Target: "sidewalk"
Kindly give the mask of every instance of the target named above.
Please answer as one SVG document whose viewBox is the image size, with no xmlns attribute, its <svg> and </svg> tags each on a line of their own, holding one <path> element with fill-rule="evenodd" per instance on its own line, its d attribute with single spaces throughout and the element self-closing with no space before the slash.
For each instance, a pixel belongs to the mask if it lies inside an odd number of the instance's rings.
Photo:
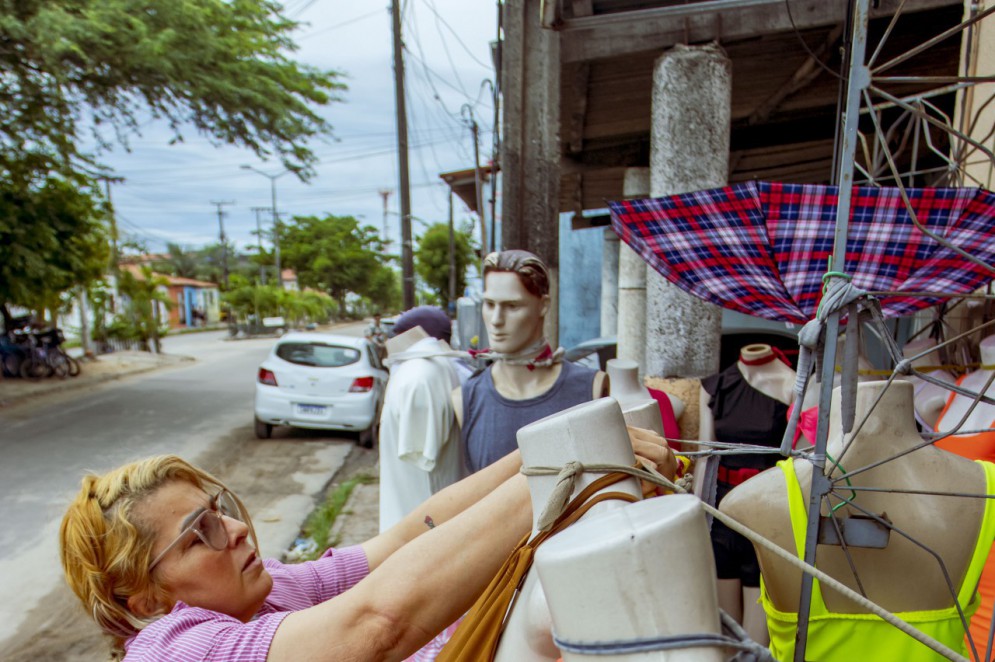
<svg viewBox="0 0 995 662">
<path fill-rule="evenodd" d="M 193 360 L 190 356 L 159 354 L 135 351 L 122 351 L 103 355 L 94 360 L 81 360 L 81 374 L 75 378 L 69 377 L 62 379 L 52 377 L 34 381 L 17 378 L 0 378 L 0 407 L 6 407 L 18 404 L 36 396 L 91 387 L 97 384 L 148 371 Z"/>
</svg>

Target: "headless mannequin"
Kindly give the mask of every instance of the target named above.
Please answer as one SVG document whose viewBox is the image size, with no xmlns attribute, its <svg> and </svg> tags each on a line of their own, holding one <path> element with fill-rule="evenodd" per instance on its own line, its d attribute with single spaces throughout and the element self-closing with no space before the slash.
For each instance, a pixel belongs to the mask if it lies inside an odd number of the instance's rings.
<svg viewBox="0 0 995 662">
<path fill-rule="evenodd" d="M 620 409 L 613 399 L 606 398 L 576 406 L 521 428 L 517 434 L 524 467 L 560 467 L 571 461 L 578 461 L 583 464 L 606 463 L 632 466 L 635 460 Z M 518 598 L 510 612 L 495 660 L 499 662 L 553 662 L 561 656 L 553 641 L 551 631 L 552 623 L 546 600 L 534 569 L 525 578 Z M 545 476 L 528 476 L 534 515 L 534 533 L 538 531 L 537 521 L 558 481 L 557 475 Z M 650 597 L 639 590 L 638 575 L 632 574 L 632 587 L 616 589 L 629 596 L 635 606 L 648 608 Z M 627 502 L 607 501 L 594 506 L 580 521 L 622 508 Z M 641 498 L 641 488 L 637 480 L 631 477 L 608 488 L 612 491 L 622 491 Z M 573 496 L 600 476 L 595 474 L 582 474 L 577 480 Z M 658 551 L 652 550 L 651 558 L 644 560 L 648 565 L 658 558 Z"/>
<path fill-rule="evenodd" d="M 945 496 L 859 491 L 854 501 L 872 513 L 886 513 L 895 526 L 936 551 L 943 560 L 956 587 L 965 574 L 985 506 L 983 499 L 954 499 Z M 868 598 L 892 612 L 944 609 L 954 602 L 936 559 L 905 538 L 893 533 L 886 549 L 849 549 Z M 901 489 L 985 494 L 986 475 L 981 465 L 928 446 L 852 477 L 852 485 Z M 912 384 L 896 381 L 886 392 L 842 458 L 842 465 L 852 471 L 922 444 L 914 423 Z M 720 509 L 787 550 L 795 550 L 788 508 L 785 476 L 780 468 L 770 469 L 737 487 L 723 500 Z M 765 586 L 777 610 L 797 612 L 802 573 L 762 549 L 757 548 Z M 859 590 L 841 546 L 823 545 L 818 548 L 817 567 L 855 590 Z M 861 421 L 885 388 L 885 381 L 859 383 L 856 400 L 857 422 Z M 840 389 L 836 388 L 830 419 L 829 455 L 839 458 L 843 452 L 839 406 Z M 822 590 L 829 611 L 839 613 L 863 613 L 860 607 L 827 587 Z M 794 463 L 805 501 L 809 500 L 812 464 L 797 458 Z"/>
<path fill-rule="evenodd" d="M 406 350 L 419 341 L 429 337 L 429 334 L 423 330 L 420 326 L 416 326 L 408 330 L 391 338 L 386 341 L 386 349 L 388 357 L 397 354 Z"/>
<path fill-rule="evenodd" d="M 607 373 L 610 386 L 610 395 L 618 401 L 620 406 L 624 411 L 637 404 L 647 401 L 654 401 L 647 388 L 640 381 L 638 375 L 638 364 L 634 361 L 619 359 L 610 359 L 607 363 Z M 680 419 L 685 409 L 685 405 L 681 399 L 668 393 L 675 419 Z"/>
<path fill-rule="evenodd" d="M 746 381 L 757 391 L 786 405 L 792 402 L 795 371 L 778 359 L 768 344 L 752 344 L 742 347 L 737 367 Z M 719 606 L 731 616 L 742 624 L 752 639 L 761 643 L 767 640 L 766 620 L 762 607 L 757 603 L 760 593 L 759 587 L 743 586 L 739 579 L 718 579 Z M 707 441 L 715 441 L 715 426 L 710 403 L 711 397 L 705 389 L 701 389 L 699 412 L 699 439 Z M 696 471 L 695 476 L 704 475 L 704 471 Z M 701 486 L 696 484 L 696 493 L 700 493 Z"/>
<path fill-rule="evenodd" d="M 714 580 L 715 571 L 707 528 L 699 499 L 689 495 L 674 495 L 643 501 L 591 517 L 568 528 L 536 551 L 535 566 L 548 602 L 555 633 L 564 641 L 585 643 L 720 632 Z M 700 648 L 612 655 L 612 661 L 718 662 L 727 658 L 720 648 Z M 592 657 L 563 651 L 564 662 L 588 662 Z M 655 560 L 681 558 L 679 573 L 672 565 Z M 632 588 L 619 585 L 619 578 L 628 578 Z M 691 600 L 674 600 L 681 595 L 694 596 Z M 638 610 L 639 618 L 631 617 Z"/>
<path fill-rule="evenodd" d="M 496 271 L 486 274 L 485 283 L 483 320 L 493 349 L 504 354 L 516 354 L 542 340 L 544 320 L 550 304 L 549 294 L 538 297 L 528 291 L 516 273 L 505 271 Z M 495 387 L 500 395 L 511 400 L 526 400 L 538 397 L 550 390 L 559 378 L 562 367 L 559 362 L 546 367 L 534 367 L 510 364 L 504 361 L 497 361 L 490 370 Z M 593 383 L 592 400 L 606 395 L 608 386 L 605 374 L 598 371 Z M 463 406 L 461 389 L 453 389 L 452 398 L 457 421 L 463 425 Z"/>
<path fill-rule="evenodd" d="M 935 428 L 936 422 L 945 405 L 950 391 L 938 385 L 925 381 L 914 375 L 899 377 L 914 384 L 914 396 L 915 410 L 919 420 L 931 429 Z M 904 358 L 915 356 L 935 346 L 936 342 L 933 338 L 925 338 L 908 343 L 903 349 Z M 933 351 L 913 361 L 912 365 L 916 368 L 939 365 L 940 361 L 937 352 Z M 948 383 L 954 383 L 955 379 L 947 370 L 936 370 L 929 373 L 933 377 L 940 379 Z"/>
<path fill-rule="evenodd" d="M 981 392 L 995 369 L 995 334 L 982 339 L 979 346 L 982 367 L 964 376 L 960 382 L 961 386 L 975 393 Z M 973 403 L 973 398 L 958 394 L 950 393 L 949 405 L 937 425 L 937 432 L 947 432 L 954 429 Z M 983 430 L 995 427 L 995 406 L 980 401 L 959 428 L 963 430 Z M 990 397 L 995 396 L 995 383 L 984 394 Z"/>
</svg>

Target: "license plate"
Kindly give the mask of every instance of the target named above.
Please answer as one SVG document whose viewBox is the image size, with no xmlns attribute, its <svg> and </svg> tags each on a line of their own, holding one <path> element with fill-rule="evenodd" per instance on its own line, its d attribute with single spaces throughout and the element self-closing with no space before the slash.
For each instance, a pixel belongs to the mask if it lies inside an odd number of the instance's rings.
<svg viewBox="0 0 995 662">
<path fill-rule="evenodd" d="M 306 416 L 325 416 L 328 407 L 322 405 L 304 404 L 295 404 L 295 410 L 297 415 Z"/>
</svg>

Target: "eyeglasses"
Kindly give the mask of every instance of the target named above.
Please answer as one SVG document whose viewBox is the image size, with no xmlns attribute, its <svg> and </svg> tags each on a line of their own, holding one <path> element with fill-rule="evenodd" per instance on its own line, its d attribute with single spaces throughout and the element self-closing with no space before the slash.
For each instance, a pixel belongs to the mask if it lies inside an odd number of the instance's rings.
<svg viewBox="0 0 995 662">
<path fill-rule="evenodd" d="M 194 515 L 192 520 L 181 532 L 151 563 L 149 567 L 150 573 L 169 551 L 193 534 L 213 550 L 220 551 L 226 548 L 229 543 L 228 533 L 222 518 L 226 517 L 245 522 L 247 518 L 238 502 L 228 490 L 222 489 L 218 494 L 212 497 L 207 508 Z"/>
</svg>

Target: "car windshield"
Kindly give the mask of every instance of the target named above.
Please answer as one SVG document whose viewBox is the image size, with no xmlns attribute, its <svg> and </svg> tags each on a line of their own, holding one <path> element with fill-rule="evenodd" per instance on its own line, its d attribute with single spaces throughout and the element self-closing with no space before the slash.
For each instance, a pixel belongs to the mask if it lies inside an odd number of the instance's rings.
<svg viewBox="0 0 995 662">
<path fill-rule="evenodd" d="M 360 351 L 354 348 L 319 343 L 297 342 L 281 343 L 276 349 L 276 355 L 280 358 L 294 364 L 316 367 L 338 367 L 356 363 L 361 355 Z"/>
</svg>

